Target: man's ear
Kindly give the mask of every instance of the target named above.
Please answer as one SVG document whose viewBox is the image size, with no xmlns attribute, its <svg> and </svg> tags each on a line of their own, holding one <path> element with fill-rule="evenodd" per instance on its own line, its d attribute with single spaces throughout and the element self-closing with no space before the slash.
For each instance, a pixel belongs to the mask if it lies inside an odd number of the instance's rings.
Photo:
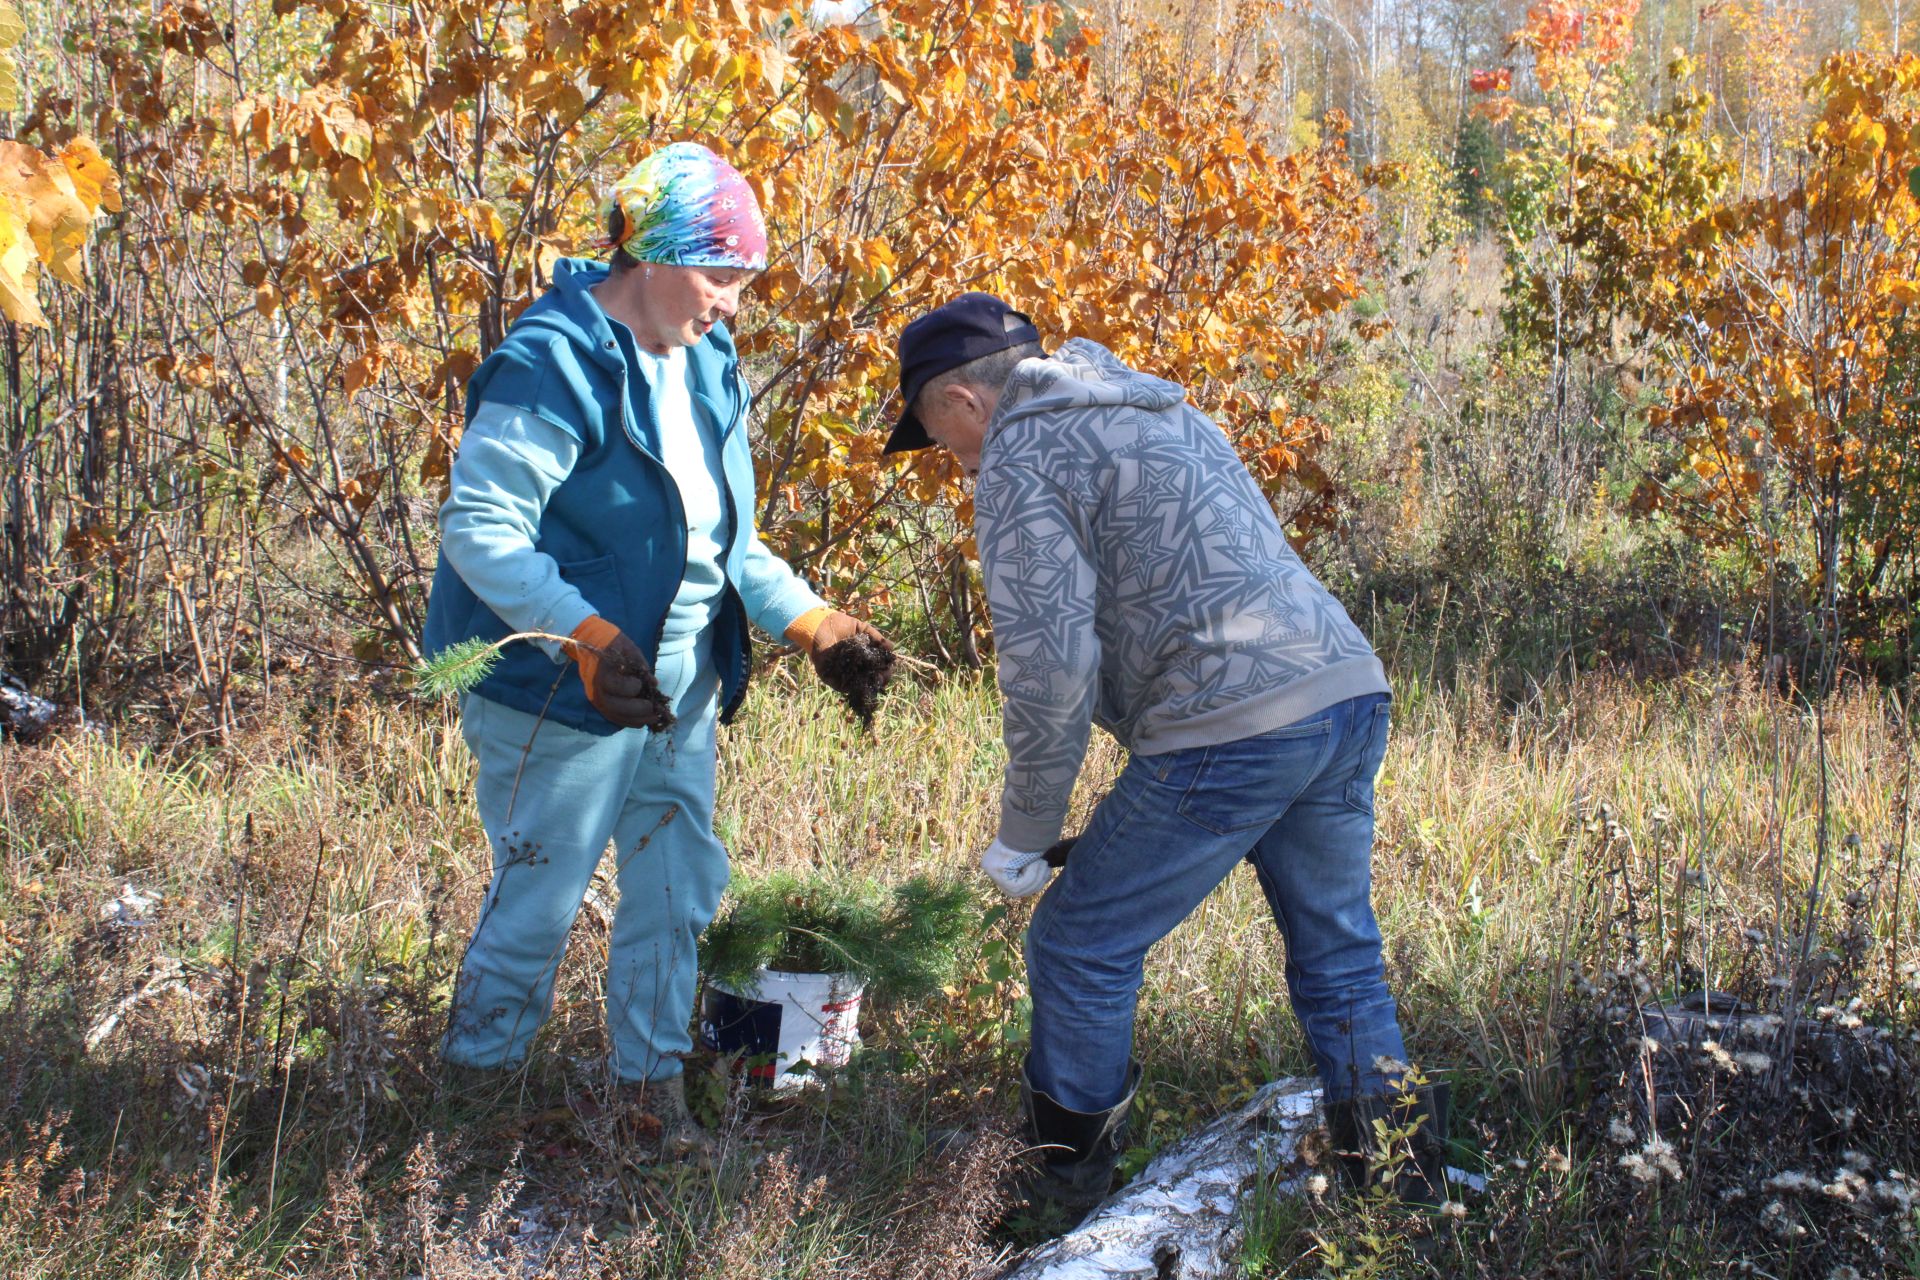
<svg viewBox="0 0 1920 1280">
<path fill-rule="evenodd" d="M 940 389 L 940 398 L 949 408 L 965 411 L 977 415 L 982 406 L 977 392 L 971 387 L 963 383 L 956 382 L 948 384 Z"/>
</svg>

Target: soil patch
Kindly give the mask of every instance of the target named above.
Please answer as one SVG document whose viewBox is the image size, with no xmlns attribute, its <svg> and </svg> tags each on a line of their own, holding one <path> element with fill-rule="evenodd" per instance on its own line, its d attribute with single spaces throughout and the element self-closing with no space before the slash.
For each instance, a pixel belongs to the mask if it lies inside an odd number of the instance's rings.
<svg viewBox="0 0 1920 1280">
<path fill-rule="evenodd" d="M 823 681 L 843 698 L 865 727 L 870 728 L 880 695 L 890 682 L 897 663 L 891 650 L 863 633 L 856 634 L 825 649 L 817 658 L 816 669 Z"/>
</svg>

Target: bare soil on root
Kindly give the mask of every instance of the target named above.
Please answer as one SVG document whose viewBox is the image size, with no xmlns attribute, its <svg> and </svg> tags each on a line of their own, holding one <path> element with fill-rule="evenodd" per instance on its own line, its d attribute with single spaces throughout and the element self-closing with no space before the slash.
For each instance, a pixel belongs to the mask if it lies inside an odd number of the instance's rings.
<svg viewBox="0 0 1920 1280">
<path fill-rule="evenodd" d="M 891 650 L 864 634 L 856 634 L 823 650 L 817 661 L 817 671 L 823 681 L 843 698 L 865 727 L 871 728 L 879 697 L 891 681 L 897 661 Z"/>
</svg>

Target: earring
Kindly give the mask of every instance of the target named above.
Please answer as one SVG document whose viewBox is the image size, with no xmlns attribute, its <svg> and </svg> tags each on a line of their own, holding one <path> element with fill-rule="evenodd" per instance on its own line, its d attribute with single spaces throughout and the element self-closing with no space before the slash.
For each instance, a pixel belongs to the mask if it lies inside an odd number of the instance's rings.
<svg viewBox="0 0 1920 1280">
<path fill-rule="evenodd" d="M 643 274 L 643 278 L 650 278 L 653 274 L 653 269 L 651 265 L 644 267 Z"/>
</svg>

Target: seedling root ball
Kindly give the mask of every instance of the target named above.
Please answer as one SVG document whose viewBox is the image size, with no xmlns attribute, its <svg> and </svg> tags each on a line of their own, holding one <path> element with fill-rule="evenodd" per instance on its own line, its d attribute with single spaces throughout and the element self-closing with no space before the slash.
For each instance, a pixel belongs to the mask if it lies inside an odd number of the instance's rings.
<svg viewBox="0 0 1920 1280">
<path fill-rule="evenodd" d="M 896 664 L 892 651 L 865 634 L 856 634 L 831 646 L 820 654 L 816 667 L 822 680 L 843 697 L 864 726 L 870 727 L 879 697 L 891 680 Z"/>
</svg>

